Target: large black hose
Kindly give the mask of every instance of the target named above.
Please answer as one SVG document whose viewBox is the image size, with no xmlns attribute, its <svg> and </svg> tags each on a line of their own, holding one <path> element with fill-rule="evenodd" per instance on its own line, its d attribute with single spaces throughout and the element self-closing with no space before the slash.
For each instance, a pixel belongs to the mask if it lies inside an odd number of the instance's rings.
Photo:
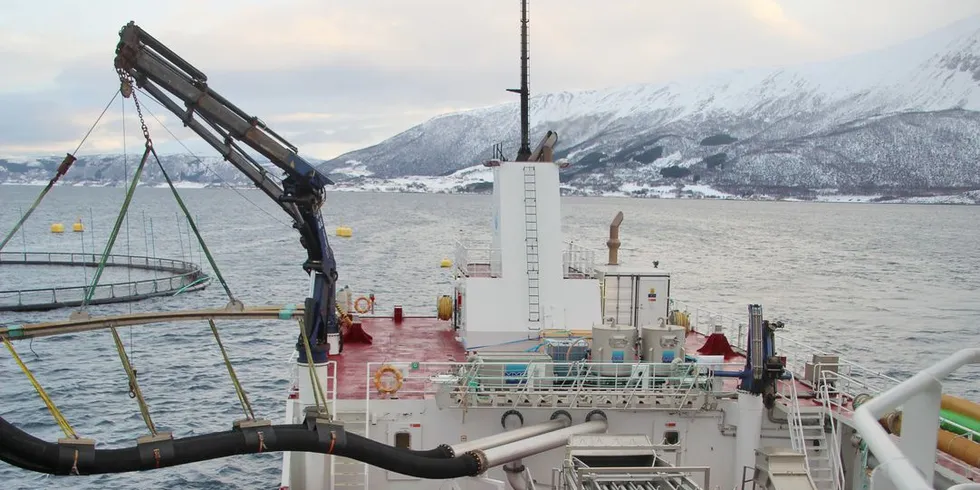
<svg viewBox="0 0 980 490">
<path fill-rule="evenodd" d="M 405 475 L 428 479 L 449 479 L 480 474 L 482 470 L 478 455 L 468 453 L 451 459 L 443 446 L 427 451 L 411 451 L 386 445 L 354 434 L 346 433 L 339 427 L 326 424 L 308 425 L 280 425 L 241 429 L 189 437 L 144 443 L 134 447 L 118 449 L 95 449 L 91 446 L 51 443 L 35 437 L 14 426 L 0 417 L 0 460 L 31 471 L 57 475 L 119 473 L 155 469 L 242 454 L 284 451 L 309 452 L 342 456 Z"/>
</svg>

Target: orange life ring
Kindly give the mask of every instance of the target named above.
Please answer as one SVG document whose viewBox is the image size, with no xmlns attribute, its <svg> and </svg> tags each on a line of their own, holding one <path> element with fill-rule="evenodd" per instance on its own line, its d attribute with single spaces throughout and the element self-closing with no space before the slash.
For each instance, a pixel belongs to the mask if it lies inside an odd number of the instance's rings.
<svg viewBox="0 0 980 490">
<path fill-rule="evenodd" d="M 391 365 L 384 365 L 375 372 L 374 379 L 374 384 L 379 393 L 388 394 L 393 394 L 401 388 L 403 383 L 402 371 Z M 394 382 L 392 386 L 385 385 L 382 381 L 383 376 L 387 373 L 390 373 L 394 375 Z"/>
<path fill-rule="evenodd" d="M 371 301 L 369 298 L 362 296 L 357 299 L 354 303 L 354 307 L 355 311 L 361 314 L 367 313 L 370 309 L 371 305 Z M 361 307 L 362 300 L 365 306 Z"/>
</svg>

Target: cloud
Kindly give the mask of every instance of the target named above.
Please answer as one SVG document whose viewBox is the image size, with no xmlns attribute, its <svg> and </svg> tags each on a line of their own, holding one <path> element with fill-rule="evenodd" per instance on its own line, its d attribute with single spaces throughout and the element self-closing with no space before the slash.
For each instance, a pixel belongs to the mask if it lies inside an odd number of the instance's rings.
<svg viewBox="0 0 980 490">
<path fill-rule="evenodd" d="M 335 0 L 327 3 L 320 0 L 224 0 L 133 3 L 114 0 L 87 3 L 60 0 L 42 3 L 19 2 L 6 7 L 0 22 L 0 141 L 0 155 L 56 154 L 73 149 L 119 84 L 111 65 L 119 28 L 131 19 L 209 76 L 209 86 L 249 113 L 260 117 L 307 155 L 324 158 L 371 144 L 443 112 L 516 100 L 503 90 L 518 85 L 518 4 L 496 0 Z M 963 0 L 938 0 L 928 3 L 886 0 L 798 2 L 772 0 L 658 1 L 534 0 L 531 4 L 531 90 L 536 93 L 646 82 L 662 82 L 714 71 L 819 60 L 880 46 L 881 39 L 896 41 L 917 35 L 980 10 L 980 4 Z M 115 105 L 91 137 L 87 151 L 118 151 L 122 148 L 120 108 Z M 209 151 L 193 133 L 154 103 L 146 106 L 195 151 Z M 183 151 L 166 132 L 147 120 L 160 151 Z M 131 106 L 127 109 L 128 147 L 139 150 L 138 130 Z"/>
</svg>

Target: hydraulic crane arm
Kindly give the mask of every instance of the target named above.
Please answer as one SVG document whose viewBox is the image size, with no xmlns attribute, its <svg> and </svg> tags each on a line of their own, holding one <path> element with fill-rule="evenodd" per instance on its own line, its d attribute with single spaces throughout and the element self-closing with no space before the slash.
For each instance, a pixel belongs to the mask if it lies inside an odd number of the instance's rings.
<svg viewBox="0 0 980 490">
<path fill-rule="evenodd" d="M 120 30 L 114 65 L 123 83 L 123 93 L 128 97 L 130 79 L 178 117 L 279 205 L 292 218 L 308 257 L 303 267 L 311 276 L 311 294 L 306 300 L 306 325 L 315 362 L 325 361 L 328 338 L 339 344 L 333 347 L 339 352 L 341 340 L 338 329 L 335 308 L 336 261 L 326 236 L 320 210 L 324 200 L 324 187 L 333 183 L 312 165 L 297 154 L 297 149 L 270 129 L 259 119 L 248 114 L 208 87 L 206 76 L 131 21 Z M 241 142 L 268 159 L 274 165 L 285 172 L 285 178 L 278 182 L 236 143 Z M 298 348 L 301 362 L 306 359 L 305 348 Z"/>
</svg>

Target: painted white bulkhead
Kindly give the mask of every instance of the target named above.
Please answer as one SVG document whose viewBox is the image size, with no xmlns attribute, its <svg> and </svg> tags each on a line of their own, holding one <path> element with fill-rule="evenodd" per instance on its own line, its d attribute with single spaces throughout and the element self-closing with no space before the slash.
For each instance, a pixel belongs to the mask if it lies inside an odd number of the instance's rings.
<svg viewBox="0 0 980 490">
<path fill-rule="evenodd" d="M 735 465 L 740 459 L 736 449 L 739 409 L 735 399 L 720 401 L 716 409 L 682 413 L 651 410 L 603 410 L 609 421 L 608 434 L 636 434 L 648 436 L 654 444 L 666 444 L 676 438 L 677 450 L 663 449 L 657 453 L 669 463 L 679 466 L 708 466 L 710 470 L 710 489 L 728 489 L 741 487 L 735 476 L 742 470 Z M 424 401 L 408 400 L 371 400 L 364 429 L 369 438 L 391 445 L 407 445 L 413 449 L 420 450 L 477 439 L 502 432 L 501 417 L 510 408 L 478 409 L 440 409 L 432 399 Z M 466 478 L 454 480 L 425 480 L 396 474 L 380 468 L 368 466 L 367 487 L 403 490 L 451 489 L 455 483 L 461 489 L 469 488 Z M 553 469 L 560 466 L 565 454 L 563 447 L 523 459 L 536 483 L 548 489 L 553 483 Z M 761 413 L 759 446 L 790 448 L 788 428 L 769 421 Z M 547 422 L 555 410 L 551 408 L 518 408 L 526 426 Z M 338 400 L 337 410 L 350 413 L 366 410 L 364 401 Z M 591 409 L 568 409 L 574 424 L 583 423 Z M 506 477 L 501 467 L 490 469 L 484 476 L 506 483 Z M 362 431 L 361 427 L 348 424 L 347 430 Z"/>
<path fill-rule="evenodd" d="M 536 338 L 540 329 L 588 329 L 600 321 L 599 286 L 591 270 L 576 274 L 576 258 L 565 249 L 562 232 L 558 165 L 551 162 L 501 162 L 494 170 L 492 225 L 492 238 L 490 246 L 492 277 L 462 277 L 457 287 L 463 295 L 461 336 L 467 346 L 487 345 L 521 339 Z"/>
</svg>

